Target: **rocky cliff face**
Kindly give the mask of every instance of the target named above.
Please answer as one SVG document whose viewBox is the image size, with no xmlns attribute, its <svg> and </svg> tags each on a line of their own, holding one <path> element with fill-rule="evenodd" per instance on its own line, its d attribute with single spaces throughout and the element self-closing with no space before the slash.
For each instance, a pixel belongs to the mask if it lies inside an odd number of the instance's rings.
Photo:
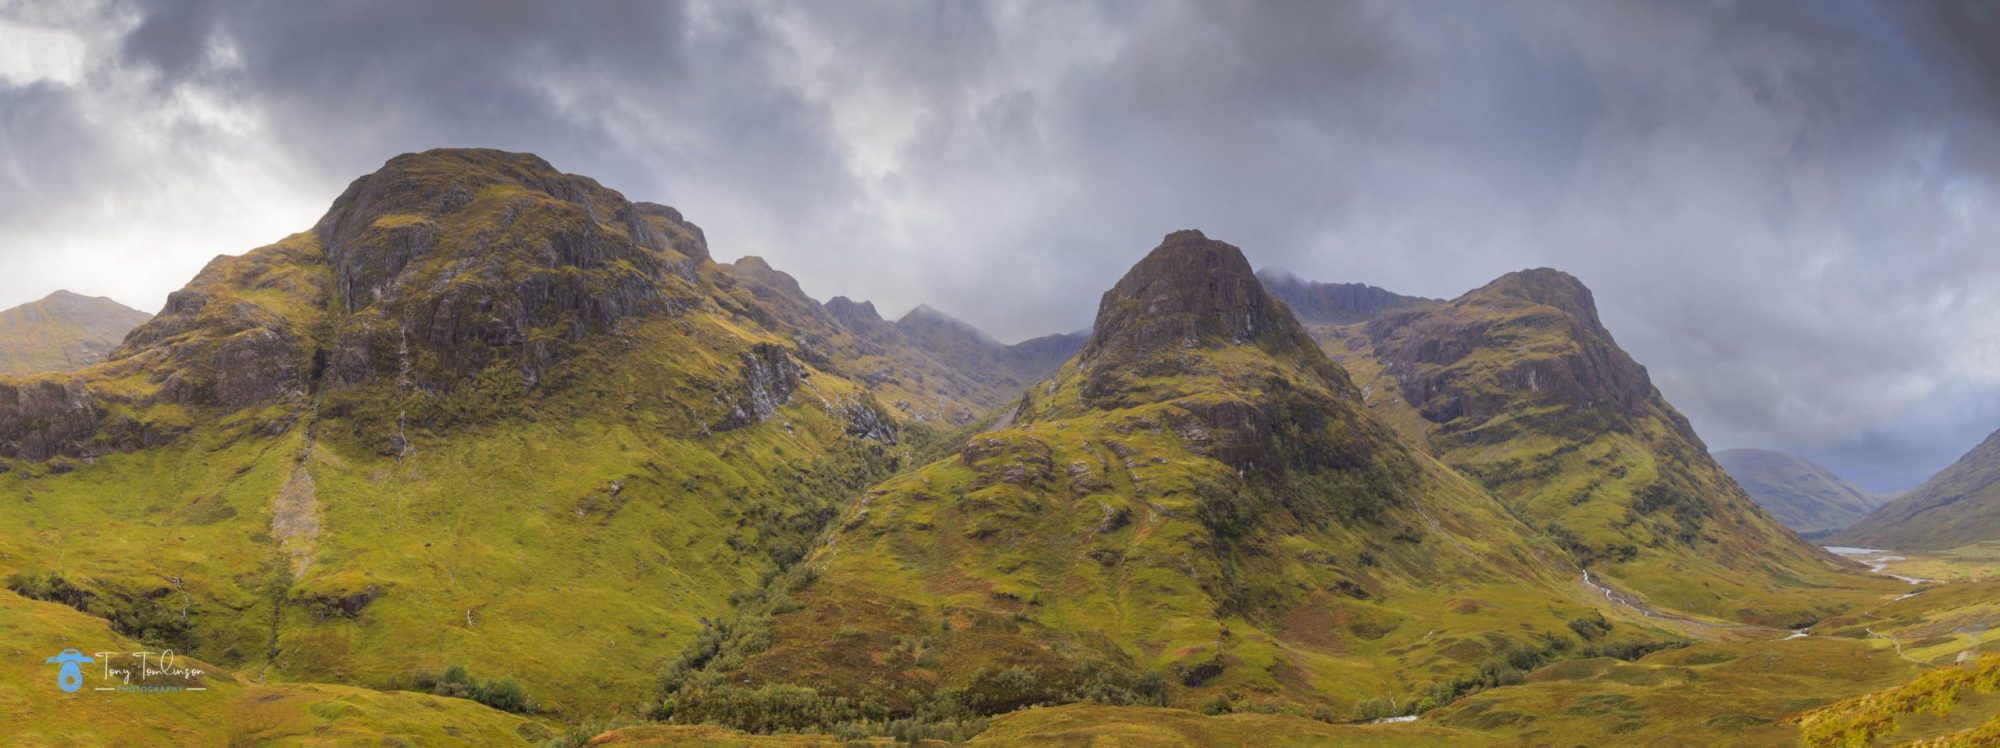
<svg viewBox="0 0 2000 748">
<path fill-rule="evenodd" d="M 1272 356 L 1301 361 L 1337 383 L 1347 378 L 1315 352 L 1303 357 L 1301 351 L 1313 351 L 1313 342 L 1288 309 L 1265 291 L 1238 248 L 1206 238 L 1200 231 L 1186 230 L 1171 234 L 1101 298 L 1096 324 L 1078 359 L 1084 375 L 1083 393 L 1086 400 L 1111 407 L 1123 394 L 1144 386 L 1148 379 L 1183 377 L 1202 369 L 1199 351 L 1236 346 L 1253 346 Z"/>
<path fill-rule="evenodd" d="M 1267 269 L 1258 273 L 1259 279 L 1270 293 L 1285 303 L 1302 322 L 1311 325 L 1345 325 L 1366 321 L 1390 312 L 1426 304 L 1441 303 L 1441 300 L 1406 296 L 1361 283 L 1326 283 L 1304 280 L 1286 271 Z"/>
<path fill-rule="evenodd" d="M 636 316 L 683 311 L 700 303 L 694 269 L 709 257 L 701 232 L 665 206 L 632 203 L 588 178 L 562 174 L 533 156 L 471 150 L 405 155 L 353 183 L 312 230 L 329 266 L 332 309 L 341 314 L 330 378 L 343 384 L 409 371 L 420 387 L 446 387 L 464 371 L 480 371 L 503 360 L 519 370 L 524 386 L 533 386 L 570 343 Z M 414 350 L 414 362 L 390 352 Z"/>
<path fill-rule="evenodd" d="M 1996 432 L 1951 465 L 1915 489 L 1882 506 L 1866 518 L 1831 538 L 1834 542 L 1884 548 L 1920 550 L 1944 550 L 2000 538 L 2000 432 Z"/>
<path fill-rule="evenodd" d="M 1567 413 L 1593 411 L 1611 416 L 1611 425 L 1629 429 L 1629 421 L 1657 411 L 1687 440 L 1699 441 L 1678 414 L 1653 407 L 1660 398 L 1644 368 L 1619 348 L 1597 318 L 1593 295 L 1579 281 L 1560 271 L 1541 269 L 1512 273 L 1451 303 L 1448 310 L 1395 312 L 1369 322 L 1365 333 L 1408 400 L 1431 422 L 1452 434 L 1474 434 L 1500 416 L 1551 406 Z M 1466 359 L 1483 351 L 1519 349 L 1535 347 L 1534 355 L 1519 356 L 1496 366 Z"/>
<path fill-rule="evenodd" d="M 149 319 L 150 315 L 126 307 L 108 298 L 84 296 L 67 291 L 57 291 L 40 300 L 0 311 L 0 376 L 73 371 L 88 367 L 102 361 L 133 328 Z"/>
</svg>

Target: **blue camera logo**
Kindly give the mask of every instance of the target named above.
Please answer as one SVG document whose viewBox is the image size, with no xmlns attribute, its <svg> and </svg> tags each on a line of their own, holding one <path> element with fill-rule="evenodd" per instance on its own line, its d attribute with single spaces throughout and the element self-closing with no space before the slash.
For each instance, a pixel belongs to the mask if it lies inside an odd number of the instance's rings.
<svg viewBox="0 0 2000 748">
<path fill-rule="evenodd" d="M 45 663 L 62 665 L 58 675 L 58 687 L 65 692 L 77 692 L 81 687 L 84 679 L 78 664 L 94 662 L 93 658 L 81 654 L 75 649 L 65 649 L 58 655 L 47 659 Z"/>
</svg>

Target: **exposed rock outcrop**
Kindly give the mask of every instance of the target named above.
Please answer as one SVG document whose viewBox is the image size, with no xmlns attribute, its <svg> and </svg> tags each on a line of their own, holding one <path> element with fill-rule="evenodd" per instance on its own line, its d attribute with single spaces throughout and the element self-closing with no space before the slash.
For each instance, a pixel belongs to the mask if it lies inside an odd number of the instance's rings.
<svg viewBox="0 0 2000 748">
<path fill-rule="evenodd" d="M 1441 300 L 1401 295 L 1378 287 L 1360 283 L 1326 283 L 1304 280 L 1286 271 L 1268 269 L 1258 272 L 1258 277 L 1268 291 L 1286 304 L 1300 321 L 1309 324 L 1344 325 L 1367 321 L 1389 312 L 1426 304 L 1442 303 Z"/>
</svg>

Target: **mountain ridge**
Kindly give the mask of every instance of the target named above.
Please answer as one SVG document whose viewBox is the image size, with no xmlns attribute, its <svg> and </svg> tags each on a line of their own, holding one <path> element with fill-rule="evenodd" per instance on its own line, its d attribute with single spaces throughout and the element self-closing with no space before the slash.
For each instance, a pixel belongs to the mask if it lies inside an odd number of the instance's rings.
<svg viewBox="0 0 2000 748">
<path fill-rule="evenodd" d="M 1713 460 L 1691 424 L 1653 386 L 1645 369 L 1619 347 L 1596 313 L 1594 297 L 1586 285 L 1562 271 L 1540 268 L 1510 273 L 1448 302 L 1394 310 L 1355 324 L 1310 326 L 1329 355 L 1353 372 L 1371 408 L 1413 442 L 1426 445 L 1443 460 L 1488 488 L 1529 525 L 1548 533 L 1598 573 L 1668 608 L 1753 623 L 1814 620 L 1863 601 L 1869 581 L 1853 575 L 1858 569 L 1801 540 L 1758 507 Z M 1784 579 L 1803 580 L 1823 592 L 1805 593 Z"/>
<path fill-rule="evenodd" d="M 1347 376 L 1321 353 L 1283 304 L 1265 292 L 1236 248 L 1190 230 L 1170 234 L 1103 296 L 1089 344 L 1057 373 L 1020 396 L 1013 421 L 968 437 L 954 453 L 868 489 L 806 560 L 701 647 L 687 652 L 662 684 L 662 717 L 734 724 L 735 705 L 785 697 L 838 719 L 959 721 L 1035 703 L 1187 704 L 1240 692 L 1271 706 L 1341 713 L 1368 699 L 1454 699 L 1483 658 L 1561 638 L 1602 599 L 1579 585 L 1556 548 L 1533 538 L 1490 495 L 1412 447 L 1367 413 Z"/>
</svg>

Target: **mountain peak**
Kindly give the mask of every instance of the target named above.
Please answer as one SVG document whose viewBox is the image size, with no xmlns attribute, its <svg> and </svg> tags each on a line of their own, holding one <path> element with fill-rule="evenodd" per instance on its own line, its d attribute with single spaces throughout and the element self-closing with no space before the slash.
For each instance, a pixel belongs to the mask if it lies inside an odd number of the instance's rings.
<svg viewBox="0 0 2000 748">
<path fill-rule="evenodd" d="M 1468 297 L 1497 296 L 1553 307 L 1597 327 L 1600 323 L 1592 292 L 1580 280 L 1565 272 L 1549 268 L 1535 268 L 1508 273 L 1483 287 L 1467 294 Z"/>
<path fill-rule="evenodd" d="M 1307 339 L 1293 316 L 1268 295 L 1238 247 L 1208 238 L 1197 229 L 1172 232 L 1103 296 L 1093 332 L 1084 356 L 1095 357 L 1114 351 L 1136 354 L 1159 353 L 1203 345 L 1237 345 L 1255 342 L 1278 342 L 1289 347 Z"/>
</svg>

